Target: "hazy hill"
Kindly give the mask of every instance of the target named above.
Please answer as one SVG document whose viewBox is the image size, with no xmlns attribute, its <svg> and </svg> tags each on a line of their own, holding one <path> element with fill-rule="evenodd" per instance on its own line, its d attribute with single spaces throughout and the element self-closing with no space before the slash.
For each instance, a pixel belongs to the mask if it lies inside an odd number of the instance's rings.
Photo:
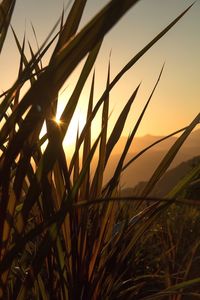
<svg viewBox="0 0 200 300">
<path fill-rule="evenodd" d="M 159 182 L 157 184 L 151 194 L 151 195 L 155 196 L 160 197 L 166 196 L 179 181 L 195 166 L 200 163 L 200 156 L 196 157 L 194 157 L 194 158 L 184 162 L 166 172 Z M 135 195 L 140 193 L 143 189 L 146 184 L 146 182 L 140 182 L 133 188 L 126 188 L 122 190 L 122 195 L 127 196 Z M 196 196 L 199 200 L 200 191 L 199 180 L 200 179 L 196 180 L 189 186 L 188 191 L 188 196 L 189 198 L 192 193 L 192 196 L 193 200 Z"/>
<path fill-rule="evenodd" d="M 196 157 L 193 158 L 193 159 L 186 161 L 183 162 L 176 167 L 172 169 L 171 169 L 167 172 L 164 175 L 159 182 L 155 188 L 153 192 L 154 195 L 159 196 L 165 196 L 180 180 L 181 179 L 189 172 L 190 172 L 193 167 L 200 163 L 200 156 Z"/>
<path fill-rule="evenodd" d="M 137 184 L 142 181 L 146 181 L 149 179 L 156 167 L 164 156 L 171 145 L 176 141 L 177 137 L 173 137 L 157 145 L 153 148 L 144 154 L 131 165 L 128 168 L 124 173 L 121 179 L 121 183 L 122 187 L 133 187 Z M 172 163 L 170 168 L 173 168 L 185 161 L 187 161 L 200 154 L 200 128 L 191 134 L 181 149 Z M 127 156 L 127 161 L 131 159 L 136 153 L 146 147 L 160 138 L 156 136 L 147 135 L 147 136 L 135 138 L 128 155 Z M 108 168 L 107 166 L 106 171 L 105 182 L 112 176 L 114 168 L 119 160 L 120 154 L 126 140 L 123 136 L 115 148 L 112 157 L 109 161 Z"/>
</svg>

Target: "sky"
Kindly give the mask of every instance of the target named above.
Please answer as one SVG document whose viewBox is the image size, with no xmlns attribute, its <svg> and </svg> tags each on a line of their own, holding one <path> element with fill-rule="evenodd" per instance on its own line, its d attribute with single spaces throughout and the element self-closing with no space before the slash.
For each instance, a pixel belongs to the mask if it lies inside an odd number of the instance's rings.
<svg viewBox="0 0 200 300">
<path fill-rule="evenodd" d="M 138 131 L 138 135 L 152 134 L 157 135 L 165 135 L 187 125 L 196 116 L 200 109 L 200 86 L 199 82 L 200 76 L 200 39 L 199 35 L 200 21 L 200 1 L 197 1 L 190 11 L 180 20 L 178 24 L 143 57 L 137 63 L 123 78 L 117 86 L 111 93 L 110 120 L 110 129 L 114 123 L 123 107 L 138 84 L 142 82 L 140 90 L 132 108 L 124 134 L 128 134 L 135 123 L 156 81 L 161 68 L 165 61 L 165 66 L 162 78 L 156 91 L 141 125 Z M 100 53 L 95 65 L 96 78 L 95 89 L 95 97 L 97 101 L 105 88 L 109 58 L 111 50 L 111 80 L 129 60 L 171 21 L 193 2 L 189 0 L 142 0 L 133 7 L 105 37 Z M 63 5 L 67 5 L 68 1 L 60 0 L 17 0 L 12 20 L 12 24 L 18 37 L 22 41 L 25 29 L 27 38 L 36 50 L 36 44 L 30 23 L 34 25 L 39 45 L 43 42 L 60 15 L 62 11 Z M 19 56 L 12 34 L 10 30 L 0 59 L 0 87 L 3 91 L 11 85 L 16 79 L 19 61 Z M 88 0 L 80 28 L 97 13 L 108 1 L 104 0 Z M 84 117 L 91 79 L 91 75 L 82 94 L 76 116 L 80 117 L 80 126 L 84 121 Z M 66 102 L 80 72 L 80 66 L 64 85 L 63 91 L 66 87 L 66 92 L 62 94 L 61 104 Z M 97 122 L 94 126 L 98 126 Z"/>
</svg>

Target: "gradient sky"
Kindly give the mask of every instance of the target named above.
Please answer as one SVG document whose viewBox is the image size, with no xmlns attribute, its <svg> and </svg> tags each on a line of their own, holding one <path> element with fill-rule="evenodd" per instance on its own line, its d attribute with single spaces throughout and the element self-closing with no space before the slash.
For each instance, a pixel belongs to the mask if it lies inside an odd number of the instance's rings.
<svg viewBox="0 0 200 300">
<path fill-rule="evenodd" d="M 128 134 L 154 85 L 163 63 L 165 62 L 164 73 L 140 128 L 138 134 L 143 135 L 148 134 L 161 135 L 169 133 L 188 124 L 196 115 L 200 109 L 200 38 L 199 34 L 200 22 L 200 0 L 195 5 L 171 31 L 161 40 L 126 74 L 118 85 L 111 93 L 111 124 L 118 116 L 120 111 L 137 85 L 142 81 L 142 85 L 129 118 L 124 134 Z M 193 2 L 186 0 L 142 0 L 132 8 L 106 36 L 98 59 L 96 63 L 96 97 L 100 96 L 105 88 L 107 68 L 110 52 L 112 48 L 111 63 L 111 79 L 128 61 L 135 54 L 174 18 Z M 21 41 L 26 27 L 26 35 L 34 46 L 35 44 L 30 24 L 33 23 L 39 43 L 41 44 L 61 13 L 63 5 L 69 1 L 59 0 L 18 0 L 12 20 L 12 25 Z M 5 89 L 16 79 L 19 56 L 11 32 L 9 32 L 3 52 L 0 58 L 0 89 Z M 82 26 L 102 7 L 109 1 L 102 0 L 89 0 L 84 13 Z M 90 82 L 88 82 L 82 96 L 79 112 L 86 108 L 85 101 L 87 101 Z M 72 89 L 78 73 L 78 70 L 64 87 L 69 86 L 68 90 Z"/>
</svg>

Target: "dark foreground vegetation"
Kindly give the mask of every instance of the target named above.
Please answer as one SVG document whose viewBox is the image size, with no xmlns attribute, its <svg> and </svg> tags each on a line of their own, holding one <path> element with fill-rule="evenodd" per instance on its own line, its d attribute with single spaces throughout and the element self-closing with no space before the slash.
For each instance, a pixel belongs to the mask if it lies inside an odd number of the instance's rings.
<svg viewBox="0 0 200 300">
<path fill-rule="evenodd" d="M 128 165 L 123 163 L 145 112 L 162 75 L 162 69 L 142 112 L 138 117 L 124 148 L 111 180 L 103 185 L 104 171 L 115 145 L 120 137 L 133 102 L 140 87 L 136 87 L 132 95 L 125 105 L 112 131 L 111 136 L 107 136 L 109 113 L 109 93 L 122 76 L 164 35 L 176 24 L 191 7 L 187 9 L 133 57 L 114 79 L 110 80 L 110 67 L 108 67 L 107 85 L 103 94 L 94 106 L 94 96 L 95 76 L 93 76 L 88 107 L 87 122 L 81 134 L 77 136 L 76 146 L 71 161 L 67 164 L 65 152 L 62 143 L 77 105 L 81 92 L 88 77 L 92 70 L 104 36 L 133 5 L 140 1 L 134 0 L 113 0 L 79 32 L 77 31 L 87 0 L 75 0 L 67 17 L 63 13 L 57 25 L 36 54 L 29 45 L 32 60 L 27 61 L 25 48 L 26 40 L 20 43 L 13 28 L 13 33 L 20 55 L 19 72 L 15 83 L 8 90 L 1 94 L 0 113 L 1 130 L 0 135 L 0 293 L 0 299 L 74 299 L 198 299 L 200 295 L 200 276 L 198 267 L 200 258 L 199 217 L 199 196 L 191 192 L 191 186 L 199 183 L 200 169 L 199 161 L 162 199 L 150 196 L 152 190 L 169 166 L 184 142 L 199 122 L 200 114 L 185 127 L 179 130 L 180 136 L 172 146 L 139 194 L 128 197 L 121 196 L 119 187 L 120 175 Z M 55 120 L 59 91 L 78 64 L 86 55 L 87 57 L 72 95 L 67 101 L 58 125 Z M 15 4 L 15 0 L 2 0 L 0 6 L 0 52 L 3 46 Z M 91 139 L 91 125 L 100 108 L 102 108 L 101 132 L 94 142 Z M 47 66 L 43 67 L 41 62 L 54 41 L 57 42 Z M 91 163 L 96 151 L 98 155 L 98 162 L 93 178 L 90 174 Z M 24 96 L 20 91 L 28 81 L 30 87 Z M 45 121 L 47 130 L 41 138 L 40 133 Z M 132 164 L 142 152 L 132 159 Z"/>
</svg>

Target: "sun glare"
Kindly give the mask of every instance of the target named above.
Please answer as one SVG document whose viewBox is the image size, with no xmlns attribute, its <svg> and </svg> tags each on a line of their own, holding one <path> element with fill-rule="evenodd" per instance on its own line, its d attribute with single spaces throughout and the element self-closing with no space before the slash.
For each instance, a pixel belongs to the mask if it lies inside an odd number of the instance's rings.
<svg viewBox="0 0 200 300">
<path fill-rule="evenodd" d="M 56 116 L 54 119 L 54 122 L 58 124 L 56 125 L 61 125 L 61 119 L 60 121 L 59 117 Z"/>
<path fill-rule="evenodd" d="M 72 146 L 75 144 L 78 131 L 80 133 L 82 130 L 85 124 L 85 117 L 83 112 L 79 109 L 74 113 L 74 114 L 69 125 L 66 135 L 63 142 L 65 147 Z M 57 114 L 54 120 L 58 126 L 62 124 L 61 123 L 60 117 L 62 113 L 62 107 L 59 107 L 59 109 L 57 112 Z"/>
<path fill-rule="evenodd" d="M 81 132 L 85 124 L 85 118 L 82 112 L 79 109 L 74 115 L 70 123 L 66 136 L 64 140 L 64 145 L 67 146 L 71 146 L 75 144 L 76 140 L 77 134 Z"/>
<path fill-rule="evenodd" d="M 74 146 L 76 142 L 77 133 L 79 133 L 80 134 L 85 125 L 85 117 L 83 112 L 79 109 L 74 114 L 69 125 L 66 135 L 63 142 L 64 148 L 70 151 L 73 151 Z M 53 120 L 58 126 L 61 125 L 62 121 L 60 119 L 61 113 L 62 115 L 62 111 L 63 110 L 59 109 L 56 116 Z M 45 135 L 46 131 L 46 124 L 44 123 L 40 134 L 40 138 L 41 138 Z M 47 145 L 48 141 L 47 141 L 43 144 L 42 149 L 44 151 Z"/>
</svg>

